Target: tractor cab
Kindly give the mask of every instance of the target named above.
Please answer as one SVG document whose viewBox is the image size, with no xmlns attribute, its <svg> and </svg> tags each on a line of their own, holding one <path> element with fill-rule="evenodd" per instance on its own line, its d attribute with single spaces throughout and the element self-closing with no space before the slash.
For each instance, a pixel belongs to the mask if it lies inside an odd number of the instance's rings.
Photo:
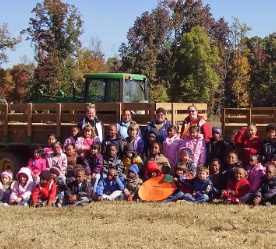
<svg viewBox="0 0 276 249">
<path fill-rule="evenodd" d="M 85 102 L 99 103 L 114 102 L 120 102 L 127 103 L 138 102 L 142 103 L 144 102 L 148 102 L 147 81 L 146 77 L 142 75 L 122 73 L 89 73 L 84 75 L 85 80 L 84 93 L 84 98 Z"/>
</svg>

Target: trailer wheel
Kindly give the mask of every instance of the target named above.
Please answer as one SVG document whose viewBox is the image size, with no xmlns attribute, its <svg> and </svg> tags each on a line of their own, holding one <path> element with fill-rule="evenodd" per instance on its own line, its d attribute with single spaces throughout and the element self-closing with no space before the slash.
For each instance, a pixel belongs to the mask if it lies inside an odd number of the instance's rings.
<svg viewBox="0 0 276 249">
<path fill-rule="evenodd" d="M 1 152 L 0 155 L 0 172 L 2 172 L 8 169 L 10 169 L 13 173 L 17 173 L 22 165 L 21 166 L 22 162 L 20 162 L 20 160 L 21 156 L 16 156 L 14 153 L 10 152 Z"/>
</svg>

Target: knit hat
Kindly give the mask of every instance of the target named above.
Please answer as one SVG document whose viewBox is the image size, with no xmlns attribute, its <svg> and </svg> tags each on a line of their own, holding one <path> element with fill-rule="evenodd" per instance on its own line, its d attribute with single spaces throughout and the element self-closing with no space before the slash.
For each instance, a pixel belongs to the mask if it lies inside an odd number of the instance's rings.
<svg viewBox="0 0 276 249">
<path fill-rule="evenodd" d="M 134 152 L 134 147 L 132 143 L 127 143 L 124 148 L 124 152 Z"/>
<path fill-rule="evenodd" d="M 50 172 L 53 174 L 57 174 L 55 175 L 59 176 L 61 175 L 61 171 L 59 167 L 55 166 L 54 166 L 52 168 L 51 166 Z"/>
<path fill-rule="evenodd" d="M 139 169 L 137 164 L 134 164 L 130 166 L 128 170 L 129 171 L 131 171 L 134 172 L 137 176 L 139 172 Z"/>
<path fill-rule="evenodd" d="M 187 147 L 183 147 L 181 150 L 181 153 L 186 152 L 190 157 L 193 153 L 191 149 Z"/>
<path fill-rule="evenodd" d="M 13 179 L 13 174 L 11 170 L 9 169 L 6 170 L 1 173 L 1 177 L 4 175 L 8 176 L 10 179 Z"/>
<path fill-rule="evenodd" d="M 50 181 L 51 179 L 51 172 L 48 170 L 43 170 L 42 172 L 41 170 L 40 176 L 39 174 L 40 178 L 44 178 L 45 180 Z"/>
<path fill-rule="evenodd" d="M 212 133 L 217 133 L 221 135 L 222 135 L 222 129 L 218 126 L 213 126 L 212 129 Z"/>
</svg>

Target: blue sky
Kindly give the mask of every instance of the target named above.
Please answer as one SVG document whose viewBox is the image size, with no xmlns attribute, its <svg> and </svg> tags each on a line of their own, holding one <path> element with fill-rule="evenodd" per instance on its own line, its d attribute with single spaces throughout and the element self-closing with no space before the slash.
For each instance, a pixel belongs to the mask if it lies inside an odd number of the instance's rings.
<svg viewBox="0 0 276 249">
<path fill-rule="evenodd" d="M 122 42 L 127 42 L 126 35 L 129 28 L 133 26 L 135 20 L 145 11 L 150 11 L 157 6 L 158 0 L 62 0 L 64 2 L 75 5 L 79 10 L 82 16 L 84 23 L 84 33 L 81 38 L 83 45 L 88 47 L 92 38 L 101 40 L 101 47 L 106 59 L 109 57 L 116 56 L 119 47 Z M 253 29 L 247 35 L 264 37 L 273 32 L 276 32 L 276 17 L 275 13 L 276 7 L 276 0 L 264 0 L 260 1 L 254 0 L 203 0 L 203 4 L 209 4 L 211 8 L 211 12 L 215 18 L 224 17 L 228 23 L 232 23 L 233 17 L 238 18 L 241 23 L 244 23 Z M 18 36 L 21 30 L 28 27 L 29 20 L 32 16 L 31 12 L 37 2 L 43 2 L 36 0 L 1 0 L 0 9 L 0 26 L 4 23 L 8 23 L 8 28 L 12 36 Z M 9 62 L 1 65 L 4 69 L 22 62 L 23 56 L 27 56 L 28 59 L 33 60 L 33 50 L 29 42 L 25 41 L 16 46 L 16 51 L 7 51 L 9 58 Z"/>
</svg>

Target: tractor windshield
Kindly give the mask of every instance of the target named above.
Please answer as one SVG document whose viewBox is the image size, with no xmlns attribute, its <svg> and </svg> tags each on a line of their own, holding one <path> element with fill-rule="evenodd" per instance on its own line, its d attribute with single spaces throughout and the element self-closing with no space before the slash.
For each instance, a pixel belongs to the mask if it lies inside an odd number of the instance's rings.
<svg viewBox="0 0 276 249">
<path fill-rule="evenodd" d="M 145 83 L 144 81 L 136 80 L 130 79 L 132 80 L 125 80 L 124 89 L 124 101 L 122 101 L 128 103 L 137 102 L 146 102 Z"/>
</svg>

